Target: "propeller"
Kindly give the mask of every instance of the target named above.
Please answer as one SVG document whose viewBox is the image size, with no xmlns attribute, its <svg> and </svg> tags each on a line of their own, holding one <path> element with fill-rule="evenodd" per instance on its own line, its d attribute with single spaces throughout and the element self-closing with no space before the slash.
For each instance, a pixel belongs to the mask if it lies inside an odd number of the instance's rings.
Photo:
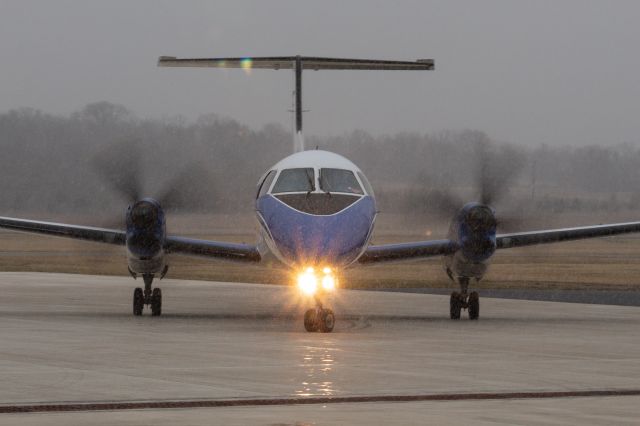
<svg viewBox="0 0 640 426">
<path fill-rule="evenodd" d="M 131 204 L 143 197 L 143 188 L 141 168 L 141 162 L 142 154 L 139 140 L 135 140 L 128 142 L 120 142 L 109 147 L 94 157 L 91 164 L 106 184 L 118 195 Z"/>
<path fill-rule="evenodd" d="M 200 164 L 192 164 L 184 168 L 171 178 L 162 181 L 161 187 L 153 191 L 146 190 L 146 185 L 144 161 L 144 152 L 141 140 L 130 140 L 117 143 L 110 146 L 96 156 L 91 163 L 94 169 L 106 185 L 116 194 L 130 205 L 146 197 L 150 197 L 159 202 L 162 207 L 167 210 L 197 210 L 214 198 L 208 192 L 213 180 L 211 174 Z M 119 221 L 110 221 L 110 225 L 122 227 L 124 222 L 120 219 Z"/>
<path fill-rule="evenodd" d="M 478 202 L 493 208 L 501 202 L 507 194 L 510 186 L 517 177 L 522 167 L 522 157 L 518 155 L 517 151 L 506 149 L 500 151 L 495 148 L 484 134 L 477 132 L 469 132 L 465 139 L 473 145 L 474 157 L 476 161 L 474 177 L 474 184 Z M 428 193 L 425 200 L 428 206 L 432 208 L 434 213 L 445 220 L 450 220 L 465 204 L 464 200 L 458 195 L 449 190 L 433 190 Z M 523 222 L 521 215 L 512 212 L 510 213 L 497 215 L 498 227 L 502 230 L 511 230 L 519 228 Z"/>
</svg>

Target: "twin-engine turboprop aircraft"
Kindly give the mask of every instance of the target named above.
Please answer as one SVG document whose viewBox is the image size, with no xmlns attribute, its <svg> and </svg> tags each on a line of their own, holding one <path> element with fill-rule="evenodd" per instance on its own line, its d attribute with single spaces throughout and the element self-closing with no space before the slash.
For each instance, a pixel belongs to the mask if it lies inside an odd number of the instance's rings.
<svg viewBox="0 0 640 426">
<path fill-rule="evenodd" d="M 125 246 L 130 275 L 143 277 L 145 288 L 135 288 L 133 299 L 133 315 L 141 315 L 145 305 L 150 305 L 152 316 L 161 315 L 162 298 L 160 288 L 151 288 L 155 276 L 164 277 L 167 271 L 166 255 L 173 253 L 201 256 L 230 261 L 261 262 L 269 254 L 297 273 L 297 284 L 301 292 L 313 298 L 316 306 L 305 312 L 304 325 L 307 331 L 332 332 L 335 322 L 333 311 L 323 305 L 324 296 L 337 290 L 337 273 L 346 268 L 366 264 L 441 256 L 448 276 L 460 285 L 460 291 L 452 293 L 450 301 L 450 319 L 460 319 L 462 309 L 468 309 L 469 319 L 479 319 L 479 293 L 468 291 L 470 280 L 480 280 L 485 274 L 489 260 L 497 249 L 640 232 L 640 222 L 623 223 L 574 228 L 546 230 L 496 235 L 497 219 L 491 204 L 492 192 L 482 185 L 480 200 L 461 206 L 453 216 L 447 239 L 376 245 L 369 245 L 377 213 L 374 193 L 364 173 L 349 160 L 334 153 L 317 150 L 305 151 L 302 136 L 301 76 L 304 69 L 433 70 L 433 60 L 403 61 L 383 61 L 304 57 L 288 57 L 187 59 L 161 57 L 158 65 L 233 68 L 294 69 L 296 85 L 296 131 L 294 137 L 295 153 L 277 163 L 260 178 L 256 195 L 256 213 L 260 231 L 257 243 L 253 245 L 194 239 L 167 235 L 164 211 L 160 201 L 150 198 L 136 199 L 127 209 L 125 230 L 106 229 L 4 217 L 0 217 L 0 227 L 20 231 L 60 236 Z"/>
</svg>

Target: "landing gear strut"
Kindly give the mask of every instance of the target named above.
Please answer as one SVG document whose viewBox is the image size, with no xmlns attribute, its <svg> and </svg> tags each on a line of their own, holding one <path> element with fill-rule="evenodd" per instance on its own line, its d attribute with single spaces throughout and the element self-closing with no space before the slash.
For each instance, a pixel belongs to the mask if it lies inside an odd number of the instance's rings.
<svg viewBox="0 0 640 426">
<path fill-rule="evenodd" d="M 317 294 L 315 297 L 316 307 L 306 311 L 304 317 L 304 324 L 306 331 L 311 332 L 319 331 L 325 333 L 333 331 L 335 323 L 335 317 L 333 311 L 327 308 L 324 308 L 322 303 Z"/>
<path fill-rule="evenodd" d="M 458 280 L 461 288 L 461 292 L 457 292 L 455 291 L 451 293 L 450 302 L 450 319 L 460 319 L 462 309 L 468 309 L 469 320 L 477 320 L 479 317 L 479 295 L 476 291 L 468 293 L 469 278 L 461 277 Z"/>
<path fill-rule="evenodd" d="M 152 289 L 152 285 L 154 277 L 154 274 L 143 274 L 143 279 L 145 286 L 144 290 L 138 287 L 134 290 L 133 301 L 133 313 L 136 317 L 142 315 L 144 305 L 150 305 L 152 316 L 157 316 L 161 315 L 162 300 L 162 296 L 160 288 L 156 288 Z"/>
</svg>

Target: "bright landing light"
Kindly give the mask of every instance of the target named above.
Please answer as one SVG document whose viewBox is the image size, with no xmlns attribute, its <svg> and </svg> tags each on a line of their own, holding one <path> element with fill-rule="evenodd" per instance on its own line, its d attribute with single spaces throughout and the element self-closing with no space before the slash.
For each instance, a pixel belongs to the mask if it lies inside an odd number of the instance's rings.
<svg viewBox="0 0 640 426">
<path fill-rule="evenodd" d="M 322 286 L 324 290 L 329 291 L 333 291 L 335 288 L 335 278 L 329 275 L 327 275 L 322 278 Z"/>
<path fill-rule="evenodd" d="M 327 267 L 322 269 L 322 278 L 319 277 L 313 267 L 308 267 L 298 275 L 297 283 L 299 288 L 305 295 L 312 296 L 320 289 L 330 293 L 336 289 L 336 281 L 331 268 Z"/>
<path fill-rule="evenodd" d="M 298 285 L 301 291 L 305 294 L 310 296 L 316 293 L 317 287 L 317 279 L 314 272 L 313 268 L 308 268 L 305 272 L 301 273 L 298 277 Z"/>
</svg>

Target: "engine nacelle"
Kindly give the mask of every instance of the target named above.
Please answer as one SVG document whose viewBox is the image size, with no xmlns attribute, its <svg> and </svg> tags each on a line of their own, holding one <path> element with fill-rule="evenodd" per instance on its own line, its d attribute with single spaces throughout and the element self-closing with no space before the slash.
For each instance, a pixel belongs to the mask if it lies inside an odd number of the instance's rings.
<svg viewBox="0 0 640 426">
<path fill-rule="evenodd" d="M 496 251 L 496 232 L 497 222 L 493 210 L 488 206 L 477 203 L 469 203 L 460 210 L 452 222 L 449 231 L 449 239 L 456 242 L 460 248 L 457 252 L 444 258 L 445 269 L 451 278 L 461 277 L 481 279 L 487 269 L 489 259 Z"/>
<path fill-rule="evenodd" d="M 165 216 L 160 204 L 155 200 L 148 198 L 136 202 L 128 208 L 126 216 L 126 242 L 128 263 L 131 274 L 151 274 L 162 273 L 165 267 L 163 246 L 166 234 Z"/>
</svg>

